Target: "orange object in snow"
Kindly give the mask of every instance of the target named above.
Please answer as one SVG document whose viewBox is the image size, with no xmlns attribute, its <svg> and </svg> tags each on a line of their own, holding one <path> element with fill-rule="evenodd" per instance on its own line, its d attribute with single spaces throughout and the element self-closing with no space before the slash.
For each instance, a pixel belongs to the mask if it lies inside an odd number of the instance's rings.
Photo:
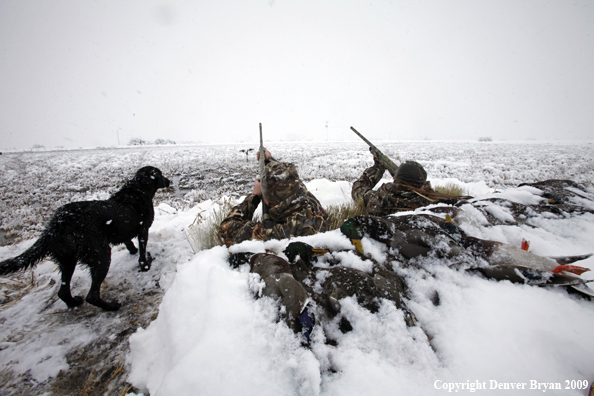
<svg viewBox="0 0 594 396">
<path fill-rule="evenodd" d="M 580 275 L 585 272 L 590 271 L 590 269 L 588 268 L 578 266 L 570 265 L 560 265 L 555 268 L 552 272 L 556 274 L 566 271 L 566 272 L 570 272 L 575 274 Z"/>
<path fill-rule="evenodd" d="M 524 239 L 523 238 L 521 245 L 521 249 L 527 251 L 528 251 L 530 245 L 529 241 L 528 241 Z"/>
</svg>

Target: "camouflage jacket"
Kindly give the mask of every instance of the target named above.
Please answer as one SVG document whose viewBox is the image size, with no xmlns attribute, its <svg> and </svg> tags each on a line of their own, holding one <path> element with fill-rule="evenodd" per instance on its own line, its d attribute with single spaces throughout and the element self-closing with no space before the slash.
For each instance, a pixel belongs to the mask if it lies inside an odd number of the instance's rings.
<svg viewBox="0 0 594 396">
<path fill-rule="evenodd" d="M 223 220 L 218 234 L 221 241 L 228 246 L 247 240 L 253 239 L 266 240 L 291 238 L 289 237 L 311 235 L 328 230 L 328 216 L 317 199 L 301 183 L 298 191 L 275 206 L 267 208 L 270 219 L 264 222 L 252 221 L 253 215 L 261 200 L 259 196 L 252 194 L 245 199 L 242 203 L 233 208 L 229 215 Z"/>
<path fill-rule="evenodd" d="M 365 170 L 363 174 L 358 180 L 354 182 L 352 189 L 352 197 L 354 200 L 363 199 L 366 206 L 370 214 L 378 216 L 383 216 L 402 211 L 408 211 L 413 210 L 419 207 L 428 205 L 433 202 L 417 190 L 425 190 L 429 193 L 433 192 L 428 183 L 421 189 L 411 189 L 411 186 L 403 182 L 397 181 L 383 184 L 378 190 L 372 190 L 384 175 L 386 169 L 380 164 L 376 162 L 373 166 Z"/>
</svg>

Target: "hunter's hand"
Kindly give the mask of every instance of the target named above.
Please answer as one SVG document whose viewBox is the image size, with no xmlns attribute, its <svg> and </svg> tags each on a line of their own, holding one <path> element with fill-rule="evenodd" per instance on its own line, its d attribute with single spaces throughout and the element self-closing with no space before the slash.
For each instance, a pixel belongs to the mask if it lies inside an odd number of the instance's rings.
<svg viewBox="0 0 594 396">
<path fill-rule="evenodd" d="M 380 162 L 379 156 L 378 152 L 371 147 L 369 147 L 369 150 L 372 154 L 374 159 L 374 163 L 379 164 Z"/>
<path fill-rule="evenodd" d="M 259 179 L 255 181 L 253 190 L 252 194 L 262 197 L 262 193 L 260 181 Z"/>
<path fill-rule="evenodd" d="M 265 160 L 269 159 L 271 156 L 270 150 L 269 152 L 266 148 L 264 148 L 265 156 Z M 258 151 L 256 155 L 257 155 L 257 159 L 259 162 L 260 158 L 260 152 Z"/>
</svg>

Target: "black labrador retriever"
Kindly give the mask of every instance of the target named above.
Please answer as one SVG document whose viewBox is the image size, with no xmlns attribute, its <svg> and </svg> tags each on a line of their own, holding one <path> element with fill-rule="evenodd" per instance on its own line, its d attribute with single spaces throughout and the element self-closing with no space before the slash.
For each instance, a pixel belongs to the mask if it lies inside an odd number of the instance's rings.
<svg viewBox="0 0 594 396">
<path fill-rule="evenodd" d="M 83 298 L 71 296 L 70 283 L 76 264 L 80 262 L 89 267 L 92 283 L 85 301 L 108 311 L 119 310 L 120 304 L 116 302 L 107 302 L 100 298 L 100 287 L 108 272 L 111 260 L 111 245 L 124 243 L 131 255 L 138 252 L 131 239 L 137 236 L 140 254 L 139 261 L 141 271 L 149 271 L 152 259 L 146 251 L 149 229 L 154 219 L 153 198 L 158 188 L 168 188 L 171 182 L 162 175 L 161 171 L 154 167 L 149 166 L 139 169 L 133 179 L 129 180 L 123 187 L 108 199 L 103 201 L 85 201 L 69 203 L 59 208 L 34 245 L 19 256 L 0 263 L 0 275 L 4 275 L 32 267 L 47 256 L 53 259 L 59 265 L 62 280 L 58 295 L 70 308 L 83 304 Z"/>
</svg>

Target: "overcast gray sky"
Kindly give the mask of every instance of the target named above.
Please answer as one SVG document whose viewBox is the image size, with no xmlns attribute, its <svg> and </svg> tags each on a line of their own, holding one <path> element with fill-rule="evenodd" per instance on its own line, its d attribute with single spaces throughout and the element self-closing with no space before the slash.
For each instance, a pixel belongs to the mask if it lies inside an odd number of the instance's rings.
<svg viewBox="0 0 594 396">
<path fill-rule="evenodd" d="M 352 125 L 372 139 L 476 139 L 487 135 L 497 139 L 594 139 L 594 0 L 435 0 L 431 1 L 271 0 L 162 1 L 144 0 L 0 0 L 0 149 L 27 149 L 36 143 L 47 147 L 114 146 L 126 144 L 132 138 L 211 142 L 257 142 L 258 123 L 263 122 L 265 137 L 270 140 L 356 140 L 348 128 Z"/>
</svg>

